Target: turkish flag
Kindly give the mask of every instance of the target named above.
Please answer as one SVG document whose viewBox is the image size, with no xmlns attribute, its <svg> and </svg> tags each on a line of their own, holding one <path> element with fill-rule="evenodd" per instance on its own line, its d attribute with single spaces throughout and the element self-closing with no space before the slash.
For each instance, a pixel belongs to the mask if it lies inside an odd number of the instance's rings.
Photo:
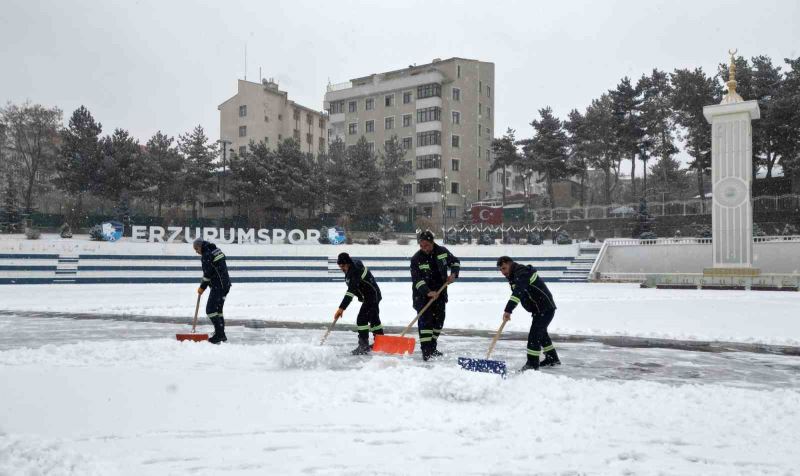
<svg viewBox="0 0 800 476">
<path fill-rule="evenodd" d="M 472 224 L 485 224 L 498 225 L 502 224 L 503 213 L 501 207 L 473 206 L 472 209 Z"/>
</svg>

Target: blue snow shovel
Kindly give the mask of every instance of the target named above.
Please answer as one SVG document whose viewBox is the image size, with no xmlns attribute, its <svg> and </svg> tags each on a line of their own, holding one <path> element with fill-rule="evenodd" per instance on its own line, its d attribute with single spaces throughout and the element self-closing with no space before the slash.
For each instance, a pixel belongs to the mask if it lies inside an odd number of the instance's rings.
<svg viewBox="0 0 800 476">
<path fill-rule="evenodd" d="M 489 359 L 502 332 L 504 327 L 508 321 L 504 320 L 498 330 L 492 341 L 486 356 L 486 359 L 476 359 L 464 357 L 459 357 L 458 362 L 460 366 L 464 369 L 472 371 L 491 373 L 499 374 L 505 377 L 506 373 L 506 364 L 504 361 L 490 360 Z"/>
</svg>

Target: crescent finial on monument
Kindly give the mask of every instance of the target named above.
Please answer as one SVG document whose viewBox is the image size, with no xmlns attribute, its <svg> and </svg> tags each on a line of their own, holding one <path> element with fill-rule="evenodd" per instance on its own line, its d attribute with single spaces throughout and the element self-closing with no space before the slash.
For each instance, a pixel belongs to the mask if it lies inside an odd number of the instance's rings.
<svg viewBox="0 0 800 476">
<path fill-rule="evenodd" d="M 730 56 L 729 77 L 726 83 L 727 89 L 727 94 L 722 98 L 721 104 L 744 102 L 743 99 L 736 91 L 737 82 L 735 78 L 736 71 L 735 56 L 738 52 L 738 49 L 729 49 L 728 52 Z"/>
</svg>

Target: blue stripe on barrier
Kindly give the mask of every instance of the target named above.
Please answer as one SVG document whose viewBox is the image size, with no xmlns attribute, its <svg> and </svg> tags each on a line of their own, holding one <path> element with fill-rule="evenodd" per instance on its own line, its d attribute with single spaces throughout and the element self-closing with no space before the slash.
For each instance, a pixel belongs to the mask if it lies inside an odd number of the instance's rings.
<svg viewBox="0 0 800 476">
<path fill-rule="evenodd" d="M 29 284 L 57 284 L 61 283 L 90 284 L 134 284 L 197 283 L 197 278 L 185 277 L 122 277 L 109 278 L 105 277 L 89 278 L 74 277 L 69 279 L 49 278 L 0 278 L 0 285 Z M 237 277 L 232 284 L 241 283 L 279 283 L 339 282 L 343 280 L 329 277 Z M 504 277 L 491 278 L 474 277 L 462 277 L 458 281 L 467 282 L 508 282 Z M 543 278 L 545 282 L 581 283 L 587 281 L 574 278 L 555 278 Z M 376 280 L 380 282 L 411 282 L 407 277 L 389 277 Z"/>
<path fill-rule="evenodd" d="M 148 260 L 152 261 L 167 260 L 200 260 L 199 255 L 121 255 L 95 254 L 88 254 L 86 255 L 79 255 L 79 259 L 84 260 Z M 328 262 L 328 256 L 234 256 L 226 255 L 226 261 L 323 261 Z"/>
<path fill-rule="evenodd" d="M 78 266 L 78 271 L 193 271 L 202 272 L 202 266 L 150 266 L 146 265 L 138 266 L 114 266 L 92 265 L 82 265 Z M 328 266 L 232 266 L 228 266 L 228 271 L 328 271 Z"/>
<path fill-rule="evenodd" d="M 0 270 L 9 271 L 53 271 L 57 269 L 57 265 L 0 265 Z"/>
</svg>

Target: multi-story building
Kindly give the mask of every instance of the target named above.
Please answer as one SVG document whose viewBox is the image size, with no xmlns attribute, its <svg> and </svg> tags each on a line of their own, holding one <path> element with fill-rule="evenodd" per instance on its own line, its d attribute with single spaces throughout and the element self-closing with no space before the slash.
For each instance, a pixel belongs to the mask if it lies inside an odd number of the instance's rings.
<svg viewBox="0 0 800 476">
<path fill-rule="evenodd" d="M 226 142 L 227 148 L 233 149 L 234 153 L 243 154 L 251 141 L 258 142 L 265 141 L 268 147 L 275 149 L 280 141 L 290 138 L 297 140 L 302 151 L 316 155 L 326 150 L 328 122 L 325 113 L 296 103 L 288 99 L 288 92 L 280 90 L 276 82 L 265 79 L 260 83 L 238 80 L 238 93 L 218 106 L 220 113 L 220 140 Z"/>
<path fill-rule="evenodd" d="M 413 173 L 407 177 L 403 192 L 411 205 L 407 219 L 423 216 L 430 218 L 438 228 L 445 219 L 449 224 L 459 220 L 470 203 L 488 197 L 491 187 L 489 180 L 490 149 L 494 131 L 494 109 L 495 87 L 493 63 L 454 57 L 446 60 L 434 59 L 431 63 L 355 78 L 344 84 L 329 86 L 325 98 L 325 106 L 330 118 L 329 139 L 341 138 L 349 146 L 354 144 L 363 136 L 378 154 L 391 136 L 397 136 L 404 147 Z"/>
</svg>

